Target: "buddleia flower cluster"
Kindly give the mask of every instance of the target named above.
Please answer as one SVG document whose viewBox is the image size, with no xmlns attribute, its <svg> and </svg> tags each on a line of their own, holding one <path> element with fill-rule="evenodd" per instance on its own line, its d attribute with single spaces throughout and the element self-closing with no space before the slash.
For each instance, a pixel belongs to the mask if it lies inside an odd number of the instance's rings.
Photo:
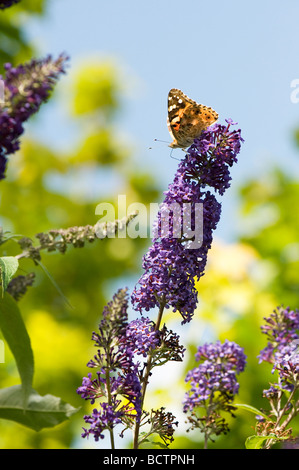
<svg viewBox="0 0 299 470">
<path fill-rule="evenodd" d="M 0 179 L 4 179 L 7 161 L 7 157 L 17 151 L 20 145 L 20 137 L 24 131 L 24 124 L 31 116 L 37 112 L 42 104 L 47 101 L 60 75 L 65 73 L 65 68 L 67 57 L 61 54 L 56 61 L 49 56 L 41 60 L 32 60 L 26 64 L 15 67 L 8 63 L 4 65 L 5 71 L 5 76 L 0 78 L 4 85 L 4 101 L 0 103 Z"/>
<path fill-rule="evenodd" d="M 264 436 L 264 448 L 268 448 L 272 447 L 274 443 L 292 437 L 292 430 L 289 425 L 292 420 L 299 412 L 299 310 L 292 310 L 288 307 L 279 306 L 274 310 L 270 316 L 265 318 L 265 324 L 261 328 L 262 332 L 267 336 L 268 341 L 267 345 L 260 353 L 259 358 L 260 362 L 266 362 L 272 364 L 272 373 L 276 375 L 277 379 L 275 383 L 271 383 L 269 388 L 263 391 L 263 396 L 269 401 L 270 409 L 257 417 L 258 421 L 257 426 L 257 436 Z"/>
<path fill-rule="evenodd" d="M 230 185 L 230 169 L 237 159 L 243 139 L 240 130 L 230 130 L 234 124 L 231 120 L 227 120 L 227 125 L 215 124 L 202 133 L 200 137 L 194 141 L 179 165 L 173 181 L 169 186 L 159 212 L 153 231 L 154 235 L 153 242 L 143 260 L 144 273 L 141 277 L 132 295 L 132 302 L 135 309 L 141 311 L 163 306 L 180 312 L 183 324 L 190 321 L 197 305 L 197 294 L 195 283 L 204 273 L 207 260 L 207 255 L 212 243 L 212 235 L 218 224 L 221 212 L 221 205 L 217 200 L 214 193 L 222 195 Z"/>
<path fill-rule="evenodd" d="M 41 232 L 35 235 L 35 238 L 40 242 L 37 246 L 32 239 L 28 237 L 22 237 L 18 242 L 19 245 L 23 252 L 17 255 L 17 259 L 26 258 L 31 258 L 35 263 L 41 260 L 41 252 L 44 250 L 51 252 L 55 251 L 64 254 L 69 246 L 73 246 L 75 248 L 80 248 L 84 247 L 86 243 L 93 243 L 97 238 L 102 239 L 110 236 L 114 236 L 131 222 L 136 215 L 136 213 L 132 213 L 119 220 L 117 219 L 112 222 L 97 223 L 93 226 L 90 225 L 70 227 L 66 229 L 53 229 L 46 232 Z M 1 232 L 0 234 L 0 244 L 1 242 Z"/>
<path fill-rule="evenodd" d="M 264 361 L 271 363 L 275 363 L 275 354 L 281 352 L 296 342 L 299 338 L 298 334 L 299 326 L 299 314 L 298 310 L 291 310 L 290 307 L 284 308 L 280 306 L 274 310 L 270 316 L 265 318 L 265 324 L 261 328 L 262 333 L 266 335 L 268 340 L 267 346 L 260 352 L 259 357 L 260 362 Z"/>
<path fill-rule="evenodd" d="M 90 426 L 83 428 L 82 437 L 93 436 L 96 441 L 105 437 L 105 430 L 110 434 L 112 449 L 114 445 L 114 429 L 116 425 L 124 425 L 120 434 L 123 438 L 124 429 L 139 425 L 149 425 L 150 431 L 146 434 L 158 433 L 165 445 L 172 440 L 174 420 L 174 416 L 166 412 L 162 409 L 150 412 L 143 410 L 142 390 L 143 382 L 143 373 L 147 363 L 142 359 L 152 356 L 152 368 L 166 362 L 168 360 L 182 360 L 183 349 L 176 341 L 178 337 L 164 327 L 161 331 L 155 330 L 155 324 L 149 319 L 144 317 L 128 322 L 128 297 L 126 289 L 121 289 L 114 295 L 113 299 L 105 308 L 103 312 L 103 318 L 99 325 L 99 331 L 93 333 L 92 338 L 97 349 L 97 354 L 86 364 L 90 368 L 97 370 L 94 378 L 90 372 L 83 380 L 82 384 L 76 391 L 83 399 L 88 400 L 92 405 L 97 404 L 90 415 L 84 415 L 84 421 Z M 177 358 L 171 350 L 176 342 L 177 347 Z"/>
<path fill-rule="evenodd" d="M 213 437 L 229 431 L 228 424 L 223 416 L 223 412 L 230 413 L 233 417 L 235 408 L 232 404 L 233 400 L 239 389 L 239 384 L 237 380 L 237 375 L 244 371 L 246 363 L 246 358 L 243 348 L 233 342 L 226 340 L 223 344 L 218 341 L 214 344 L 205 344 L 199 347 L 195 356 L 196 360 L 200 363 L 198 366 L 188 372 L 185 381 L 190 383 L 190 389 L 185 395 L 183 403 L 183 410 L 188 416 L 188 421 L 191 425 L 190 429 L 198 429 L 204 434 L 205 448 L 206 448 L 209 440 L 213 440 Z"/>
</svg>

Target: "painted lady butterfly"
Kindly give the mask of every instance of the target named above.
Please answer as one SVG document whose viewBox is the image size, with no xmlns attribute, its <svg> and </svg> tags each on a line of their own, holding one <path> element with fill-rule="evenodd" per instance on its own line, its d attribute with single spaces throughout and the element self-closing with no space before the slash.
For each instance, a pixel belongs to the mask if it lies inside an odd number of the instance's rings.
<svg viewBox="0 0 299 470">
<path fill-rule="evenodd" d="M 218 115 L 212 108 L 199 104 L 192 100 L 179 89 L 171 89 L 168 96 L 168 116 L 167 121 L 168 129 L 174 141 L 168 147 L 175 148 L 185 148 L 191 145 L 196 138 L 210 125 L 217 121 Z"/>
</svg>

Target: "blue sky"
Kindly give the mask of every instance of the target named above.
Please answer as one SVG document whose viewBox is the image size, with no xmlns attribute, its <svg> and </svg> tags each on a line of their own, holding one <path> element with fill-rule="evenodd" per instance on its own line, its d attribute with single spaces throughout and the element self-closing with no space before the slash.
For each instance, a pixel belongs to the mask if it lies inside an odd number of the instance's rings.
<svg viewBox="0 0 299 470">
<path fill-rule="evenodd" d="M 26 25 L 27 34 L 32 42 L 38 46 L 40 56 L 51 53 L 55 56 L 65 50 L 71 57 L 71 63 L 74 67 L 88 57 L 112 58 L 123 68 L 124 74 L 129 80 L 129 91 L 125 98 L 125 107 L 118 125 L 136 147 L 134 156 L 140 167 L 144 167 L 155 173 L 165 190 L 171 180 L 178 162 L 170 157 L 170 152 L 166 144 L 154 142 L 155 138 L 170 141 L 166 123 L 168 90 L 173 87 L 180 88 L 193 99 L 208 106 L 212 106 L 219 114 L 219 123 L 230 117 L 238 123 L 242 130 L 245 141 L 238 163 L 232 171 L 233 178 L 232 187 L 224 197 L 224 211 L 232 211 L 236 189 L 249 175 L 256 177 L 275 161 L 297 176 L 299 154 L 293 142 L 292 132 L 299 124 L 299 104 L 291 103 L 291 81 L 299 77 L 299 30 L 298 26 L 299 4 L 296 0 L 281 1 L 271 0 L 244 2 L 237 0 L 207 2 L 202 0 L 153 0 L 149 2 L 114 0 L 110 1 L 92 0 L 85 2 L 77 0 L 52 0 L 47 7 L 45 18 L 30 20 Z M 65 145 L 73 136 L 64 113 L 57 113 L 56 106 L 44 107 L 41 123 L 36 122 L 33 127 L 39 138 L 57 145 Z M 233 231 L 231 221 L 229 230 L 225 221 L 221 221 L 218 231 L 219 236 L 230 236 Z M 172 156 L 181 157 L 180 150 L 176 150 Z M 71 80 L 72 67 L 68 72 Z"/>
</svg>

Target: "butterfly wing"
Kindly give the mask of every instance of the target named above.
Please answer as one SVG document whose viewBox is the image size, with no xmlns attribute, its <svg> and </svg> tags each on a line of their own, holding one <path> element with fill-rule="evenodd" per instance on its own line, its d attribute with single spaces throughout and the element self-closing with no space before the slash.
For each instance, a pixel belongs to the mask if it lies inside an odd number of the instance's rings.
<svg viewBox="0 0 299 470">
<path fill-rule="evenodd" d="M 171 148 L 180 147 L 179 143 L 180 139 L 180 134 L 181 120 L 189 100 L 191 101 L 181 90 L 172 88 L 169 92 L 168 97 L 168 114 L 167 123 L 170 134 L 174 141 L 170 145 Z M 195 104 L 197 102 L 192 102 Z"/>
<path fill-rule="evenodd" d="M 169 131 L 174 141 L 170 145 L 170 147 L 175 148 L 179 147 L 184 148 L 191 145 L 195 138 L 199 137 L 202 131 L 212 124 L 218 119 L 218 115 L 212 108 L 201 105 L 192 100 L 179 89 L 171 89 L 168 95 L 168 115 L 167 122 Z"/>
</svg>

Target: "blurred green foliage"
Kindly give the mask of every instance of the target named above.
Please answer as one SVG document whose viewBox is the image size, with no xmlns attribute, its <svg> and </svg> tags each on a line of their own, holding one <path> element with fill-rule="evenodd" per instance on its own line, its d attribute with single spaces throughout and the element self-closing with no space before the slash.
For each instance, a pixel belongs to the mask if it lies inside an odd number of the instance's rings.
<svg viewBox="0 0 299 470">
<path fill-rule="evenodd" d="M 72 105 L 73 111 L 75 115 L 81 115 L 93 113 L 100 115 L 105 120 L 111 119 L 119 109 L 119 103 L 120 81 L 115 72 L 115 68 L 113 64 L 105 61 L 100 67 L 93 63 L 84 64 L 84 73 L 80 74 L 75 81 L 75 93 Z"/>
<path fill-rule="evenodd" d="M 33 15 L 42 15 L 45 10 L 45 0 L 22 0 L 21 2 L 10 8 L 0 11 L 0 73 L 3 73 L 3 64 L 9 62 L 14 65 L 31 59 L 34 51 L 34 47 L 28 40 L 21 26 Z"/>
<path fill-rule="evenodd" d="M 241 193 L 243 202 L 243 213 L 252 223 L 252 229 L 242 236 L 244 241 L 254 247 L 262 257 L 264 265 L 270 276 L 268 288 L 275 294 L 282 304 L 295 308 L 299 307 L 299 241 L 298 237 L 299 231 L 299 220 L 297 210 L 297 203 L 299 199 L 299 183 L 281 169 L 273 168 L 264 180 L 250 182 L 243 187 Z M 250 225 L 245 220 L 246 228 Z"/>
</svg>

